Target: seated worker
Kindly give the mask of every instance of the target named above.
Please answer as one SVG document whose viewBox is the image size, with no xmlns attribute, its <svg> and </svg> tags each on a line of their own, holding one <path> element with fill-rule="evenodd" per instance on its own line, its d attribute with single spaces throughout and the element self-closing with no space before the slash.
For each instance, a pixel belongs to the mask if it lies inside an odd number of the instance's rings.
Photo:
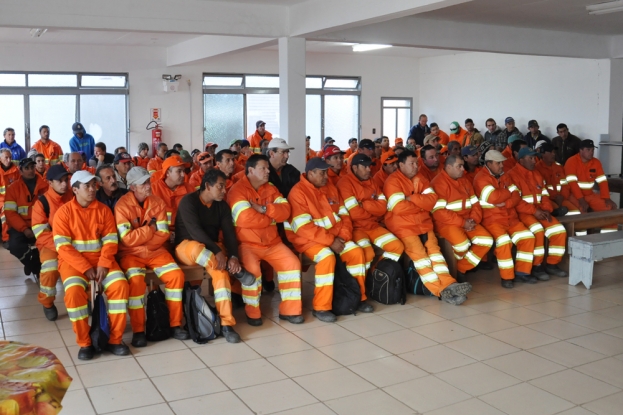
<svg viewBox="0 0 623 415">
<path fill-rule="evenodd" d="M 162 142 L 158 144 L 157 151 L 157 155 L 149 161 L 147 169 L 152 175 L 154 172 L 162 170 L 162 165 L 164 161 L 165 155 L 168 151 L 168 147 L 166 143 Z"/>
<path fill-rule="evenodd" d="M 185 181 L 188 182 L 193 171 L 194 164 L 193 159 L 189 152 L 185 150 L 181 150 L 179 153 L 180 158 L 181 158 L 185 165 Z M 213 153 L 208 153 L 212 156 L 213 159 L 214 157 Z"/>
<path fill-rule="evenodd" d="M 187 184 L 189 181 L 189 176 L 188 171 L 189 173 L 190 164 L 182 158 L 179 152 L 175 149 L 171 149 L 166 152 L 164 156 L 165 161 L 170 157 L 174 155 L 179 156 L 184 164 L 184 172 L 185 174 L 184 179 Z M 152 185 L 157 181 L 161 180 L 165 173 L 162 168 L 155 172 L 151 173 L 150 181 Z"/>
<path fill-rule="evenodd" d="M 515 206 L 519 203 L 521 198 L 517 186 L 513 184 L 509 176 L 505 174 L 503 164 L 506 159 L 498 150 L 489 150 L 485 155 L 485 167 L 476 175 L 473 185 L 480 202 L 483 212 L 482 225 L 496 240 L 495 254 L 500 272 L 502 288 L 513 288 L 515 280 L 532 284 L 538 281 L 531 273 L 534 253 L 535 237 L 519 219 Z M 516 264 L 514 266 L 511 249 L 513 244 L 517 245 Z"/>
<path fill-rule="evenodd" d="M 181 326 L 183 314 L 182 307 L 182 292 L 185 280 L 183 272 L 165 247 L 170 237 L 167 219 L 166 205 L 159 197 L 152 195 L 149 171 L 140 167 L 134 167 L 127 173 L 129 192 L 119 199 L 114 212 L 120 242 L 118 253 L 119 265 L 124 272 L 129 284 L 129 298 L 128 305 L 133 335 L 131 344 L 135 347 L 145 347 L 147 343 L 145 332 L 145 312 L 144 305 L 146 285 L 145 280 L 146 268 L 152 268 L 159 279 L 165 286 L 164 293 L 169 313 L 169 321 L 172 337 L 179 340 L 185 340 L 189 338 L 188 334 Z"/>
<path fill-rule="evenodd" d="M 419 150 L 421 157 L 419 161 L 418 174 L 429 182 L 433 180 L 443 169 L 439 167 L 441 162 L 445 161 L 445 156 L 440 156 L 437 151 L 437 149 L 430 145 L 426 145 Z M 444 160 L 440 160 L 442 157 Z"/>
<path fill-rule="evenodd" d="M 381 225 L 387 210 L 387 201 L 382 188 L 378 187 L 371 179 L 371 171 L 370 167 L 372 160 L 366 154 L 357 154 L 351 158 L 350 173 L 339 180 L 337 186 L 340 195 L 351 218 L 353 225 L 353 239 L 360 247 L 364 249 L 366 265 L 366 271 L 370 269 L 375 256 L 371 243 L 383 250 L 382 257 L 398 262 L 404 250 L 403 244 L 389 231 Z"/>
<path fill-rule="evenodd" d="M 174 228 L 177 211 L 180 201 L 185 195 L 194 191 L 194 188 L 189 184 L 185 182 L 185 167 L 181 158 L 177 155 L 173 155 L 165 160 L 162 166 L 163 178 L 151 183 L 152 193 L 163 200 L 167 206 L 167 217 L 170 232 L 174 232 Z"/>
<path fill-rule="evenodd" d="M 132 157 L 126 152 L 121 152 L 115 155 L 113 164 L 116 178 L 119 188 L 128 189 L 128 186 L 126 176 L 130 169 L 134 166 Z"/>
<path fill-rule="evenodd" d="M 467 118 L 464 125 L 467 132 L 465 140 L 464 138 L 465 143 L 462 143 L 462 147 L 469 145 L 476 146 L 474 147 L 478 147 L 483 143 L 484 139 L 479 130 L 475 128 L 473 120 L 471 118 Z"/>
<path fill-rule="evenodd" d="M 391 150 L 390 146 L 390 142 L 389 137 L 385 136 L 382 136 L 381 139 L 381 144 L 382 154 L 383 154 Z"/>
<path fill-rule="evenodd" d="M 45 163 L 45 157 L 42 153 L 37 153 L 32 157 L 35 162 L 35 171 L 40 177 L 45 179 L 46 173 L 49 167 L 50 166 Z"/>
<path fill-rule="evenodd" d="M 431 123 L 430 126 L 430 133 L 431 135 L 439 137 L 439 141 L 441 145 L 447 146 L 450 140 L 449 135 L 439 128 L 439 127 L 437 123 Z"/>
<path fill-rule="evenodd" d="M 25 275 L 34 274 L 35 278 L 39 280 L 41 264 L 38 250 L 35 245 L 35 236 L 31 227 L 32 208 L 38 197 L 46 192 L 49 186 L 47 182 L 35 173 L 35 162 L 29 158 L 24 158 L 19 163 L 19 169 L 21 173 L 21 178 L 8 187 L 4 204 L 4 209 L 8 226 L 9 244 L 9 252 L 23 263 Z"/>
<path fill-rule="evenodd" d="M 41 263 L 41 271 L 39 283 L 40 287 L 38 300 L 43 307 L 45 317 L 50 321 L 55 321 L 59 315 L 54 303 L 56 296 L 56 285 L 60 275 L 58 271 L 58 256 L 52 234 L 52 225 L 55 213 L 61 206 L 73 199 L 73 193 L 69 188 L 69 174 L 62 165 L 57 164 L 50 167 L 45 175 L 49 185 L 49 189 L 35 201 L 32 212 L 32 230 L 36 239 L 36 246 L 38 250 Z"/>
<path fill-rule="evenodd" d="M 379 159 L 382 154 L 382 146 L 381 144 L 382 138 L 377 138 L 374 140 L 375 144 L 375 154 L 374 159 L 375 161 Z"/>
<path fill-rule="evenodd" d="M 219 151 L 216 155 L 216 168 L 225 174 L 226 180 L 226 191 L 229 191 L 234 184 L 233 179 L 233 174 L 234 174 L 236 165 L 235 158 L 233 151 L 226 149 Z"/>
<path fill-rule="evenodd" d="M 462 149 L 460 144 L 458 141 L 452 140 L 454 141 L 450 141 L 445 149 L 446 153 L 445 155 L 452 155 L 450 154 L 461 155 Z"/>
<path fill-rule="evenodd" d="M 451 155 L 445 161 L 444 170 L 432 180 L 431 185 L 437 195 L 438 199 L 432 211 L 435 231 L 452 245 L 457 264 L 457 281 L 465 282 L 465 273 L 479 265 L 493 244 L 493 238 L 480 223 L 482 219 L 482 210 L 472 185 L 469 180 L 463 177 L 464 171 L 464 162 L 459 156 Z M 491 265 L 487 264 L 487 269 L 492 269 Z"/>
<path fill-rule="evenodd" d="M 241 140 L 239 146 L 238 157 L 236 161 L 238 165 L 243 166 L 241 167 L 246 168 L 246 162 L 251 155 L 254 154 L 251 149 L 250 144 L 248 140 Z"/>
<path fill-rule="evenodd" d="M 67 156 L 67 162 L 62 162 L 61 164 L 70 174 L 70 176 L 78 171 L 85 169 L 85 165 L 83 159 L 82 154 L 78 152 L 73 152 L 64 155 Z"/>
<path fill-rule="evenodd" d="M 179 206 L 179 213 L 176 218 L 175 250 L 178 261 L 185 265 L 198 265 L 205 267 L 212 279 L 216 307 L 221 321 L 222 332 L 228 343 L 240 343 L 240 337 L 233 327 L 236 323 L 232 313 L 232 287 L 229 275 L 235 276 L 242 285 L 253 286 L 256 280 L 254 276 L 242 269 L 239 260 L 238 242 L 234 230 L 230 208 L 224 200 L 226 193 L 226 181 L 225 174 L 219 170 L 211 169 L 204 174 L 199 190 L 188 194 L 181 199 Z"/>
<path fill-rule="evenodd" d="M 519 134 L 512 134 L 508 139 L 508 143 L 506 149 L 501 153 L 507 159 L 504 163 L 504 172 L 508 173 L 517 163 L 517 159 L 519 151 L 523 148 L 527 147 L 527 143 L 523 140 Z"/>
<path fill-rule="evenodd" d="M 450 132 L 449 141 L 457 141 L 460 145 L 462 147 L 470 144 L 470 136 L 468 132 L 460 126 L 457 121 L 453 121 L 449 127 Z"/>
<path fill-rule="evenodd" d="M 388 210 L 384 220 L 388 228 L 398 236 L 404 245 L 405 253 L 409 256 L 425 287 L 431 294 L 450 304 L 460 305 L 467 299 L 466 295 L 471 291 L 471 284 L 466 282 L 458 283 L 449 273 L 446 261 L 441 253 L 433 228 L 433 224 L 430 212 L 437 202 L 437 196 L 427 180 L 423 177 L 417 175 L 418 169 L 417 155 L 411 151 L 405 151 L 398 157 L 398 169 L 389 177 L 384 186 L 384 192 L 389 195 Z"/>
<path fill-rule="evenodd" d="M 197 157 L 197 161 L 199 165 L 199 170 L 193 172 L 188 183 L 197 191 L 201 185 L 202 179 L 203 181 L 203 176 L 208 170 L 213 168 L 213 159 L 210 153 L 206 152 L 202 152 Z"/>
<path fill-rule="evenodd" d="M 310 136 L 306 136 L 306 150 L 305 148 L 306 154 L 306 162 L 308 162 L 310 158 L 312 158 L 316 156 L 317 151 L 310 148 L 311 137 Z"/>
<path fill-rule="evenodd" d="M 535 168 L 536 160 L 536 152 L 527 147 L 521 149 L 518 154 L 518 163 L 508 174 L 513 184 L 517 187 L 522 198 L 515 208 L 521 221 L 535 235 L 535 243 L 532 273 L 537 279 L 544 281 L 549 280 L 549 274 L 561 277 L 567 277 L 566 273 L 557 266 L 564 254 L 567 234 L 565 229 L 551 213 L 553 210 L 544 179 Z M 544 240 L 546 236 L 549 241 L 547 263 L 543 268 L 544 253 Z"/>
<path fill-rule="evenodd" d="M 535 168 L 541 175 L 545 181 L 549 195 L 549 197 L 554 209 L 552 213 L 553 216 L 575 215 L 580 214 L 578 203 L 574 196 L 571 195 L 570 187 L 567 182 L 564 167 L 555 161 L 556 150 L 553 145 L 544 140 L 539 140 L 536 148 L 539 158 L 536 164 Z"/>
<path fill-rule="evenodd" d="M 277 230 L 276 224 L 289 220 L 291 209 L 289 203 L 269 181 L 270 169 L 267 157 L 255 154 L 248 159 L 246 167 L 246 175 L 233 185 L 227 196 L 227 202 L 231 208 L 234 226 L 239 243 L 239 250 L 242 266 L 257 278 L 252 286 L 242 286 L 242 292 L 248 323 L 253 326 L 262 325 L 261 312 L 259 307 L 262 287 L 260 276 L 260 261 L 266 261 L 273 269 L 277 271 L 281 301 L 279 308 L 279 318 L 294 324 L 303 324 L 301 293 L 301 265 L 299 259 L 283 242 Z"/>
<path fill-rule="evenodd" d="M 349 147 L 344 154 L 344 160 L 346 160 L 353 154 L 357 152 L 358 144 L 358 142 L 357 138 L 350 138 L 348 141 L 348 145 Z"/>
<path fill-rule="evenodd" d="M 348 160 L 346 161 L 347 165 L 347 173 L 350 174 L 352 170 L 351 165 L 353 158 L 358 154 L 362 154 L 367 156 L 372 160 L 372 164 L 370 165 L 371 173 L 372 178 L 380 169 L 380 164 L 375 163 L 376 155 L 376 144 L 372 140 L 368 139 L 362 139 L 359 143 L 357 152 L 350 156 Z"/>
<path fill-rule="evenodd" d="M 398 158 L 394 150 L 390 150 L 382 154 L 381 159 L 380 157 L 381 169 L 373 176 L 372 180 L 380 190 L 383 188 L 385 182 L 391 174 L 397 170 L 397 162 Z"/>
<path fill-rule="evenodd" d="M 123 146 L 121 146 L 116 148 L 115 149 L 113 154 L 115 155 L 115 156 L 120 153 L 128 153 L 127 148 Z"/>
<path fill-rule="evenodd" d="M 325 137 L 323 142 L 322 149 L 319 151 L 317 151 L 314 157 L 317 157 L 322 158 L 324 154 L 324 150 L 327 146 L 334 145 L 335 145 L 335 141 L 332 137 L 328 136 L 326 137 Z"/>
<path fill-rule="evenodd" d="M 347 174 L 347 171 L 344 165 L 344 152 L 340 150 L 337 146 L 333 145 L 329 145 L 325 147 L 323 156 L 325 162 L 330 166 L 327 172 L 329 180 L 335 187 L 340 178 Z"/>
<path fill-rule="evenodd" d="M 600 160 L 594 157 L 594 149 L 596 148 L 592 140 L 582 140 L 579 146 L 579 153 L 570 157 L 567 161 L 564 166 L 567 181 L 573 196 L 577 199 L 579 208 L 581 213 L 587 213 L 590 208 L 593 211 L 604 211 L 617 209 L 616 203 L 611 200 L 608 183 Z M 617 224 L 601 228 L 601 233 L 617 231 Z M 593 190 L 596 183 L 600 191 L 596 194 Z"/>
<path fill-rule="evenodd" d="M 96 193 L 96 200 L 110 208 L 112 213 L 114 214 L 114 210 L 118 200 L 128 192 L 127 189 L 119 187 L 119 183 L 117 180 L 115 171 L 112 165 L 102 165 L 97 168 L 95 175 L 98 179 L 100 186 Z"/>
<path fill-rule="evenodd" d="M 173 145 L 173 149 L 179 152 L 180 152 L 184 150 L 182 145 L 180 143 L 176 143 Z"/>
<path fill-rule="evenodd" d="M 44 162 L 47 167 L 60 163 L 63 157 L 63 152 L 61 146 L 52 140 L 50 138 L 50 128 L 46 125 L 42 125 L 39 129 L 40 139 L 34 143 L 31 148 L 44 155 Z"/>
<path fill-rule="evenodd" d="M 115 154 L 107 153 L 106 148 L 107 150 L 106 144 L 102 142 L 99 142 L 95 144 L 94 150 L 94 154 L 92 158 L 88 160 L 88 166 L 91 167 L 96 168 L 103 164 L 110 164 L 114 162 Z"/>
<path fill-rule="evenodd" d="M 129 354 L 129 349 L 122 341 L 122 336 L 125 329 L 129 287 L 125 276 L 114 259 L 118 249 L 118 237 L 114 218 L 109 208 L 96 200 L 96 177 L 86 171 L 79 171 L 72 176 L 70 182 L 75 198 L 57 209 L 52 225 L 53 238 L 58 253 L 59 269 L 65 292 L 64 300 L 79 347 L 78 360 L 89 360 L 93 358 L 95 350 L 91 343 L 89 322 L 88 297 L 86 290 L 91 280 L 103 287 L 103 291 L 107 298 L 110 329 L 108 349 L 113 354 L 123 356 Z"/>
<path fill-rule="evenodd" d="M 396 137 L 393 149 L 395 152 L 396 148 L 400 148 L 404 149 L 404 142 L 402 138 L 398 137 Z"/>
<path fill-rule="evenodd" d="M 463 177 L 469 181 L 471 185 L 476 175 L 482 168 L 479 162 L 479 151 L 477 147 L 470 145 L 465 147 L 461 151 L 461 155 L 463 159 L 464 163 L 464 172 Z"/>
<path fill-rule="evenodd" d="M 300 173 L 297 168 L 292 165 L 287 163 L 290 155 L 290 150 L 295 150 L 284 139 L 276 137 L 270 141 L 270 145 L 266 154 L 269 160 L 269 165 L 270 173 L 269 180 L 279 191 L 286 199 L 292 187 L 300 180 Z"/>
<path fill-rule="evenodd" d="M 4 248 L 8 250 L 8 225 L 6 221 L 6 217 L 4 207 L 4 203 L 7 188 L 14 182 L 21 178 L 21 174 L 17 165 L 12 162 L 12 154 L 10 149 L 6 148 L 2 148 L 0 151 L 0 207 L 1 215 L 0 215 L 2 226 L 2 239 Z"/>
<path fill-rule="evenodd" d="M 293 188 L 288 198 L 291 208 L 290 222 L 292 232 L 287 232 L 288 238 L 296 250 L 315 262 L 315 285 L 312 314 L 323 322 L 335 322 L 337 318 L 332 312 L 333 284 L 336 259 L 335 254 L 338 254 L 349 272 L 357 281 L 361 290 L 361 302 L 357 310 L 363 312 L 372 312 L 372 306 L 365 302 L 365 277 L 366 273 L 364 252 L 353 240 L 352 222 L 342 200 L 330 200 L 322 189 L 329 185 L 328 171 L 330 166 L 320 158 L 313 158 L 306 164 L 306 173 Z M 336 215 L 331 202 L 340 206 Z"/>
<path fill-rule="evenodd" d="M 135 166 L 142 167 L 146 169 L 148 168 L 148 165 L 151 159 L 148 156 L 149 151 L 149 147 L 147 143 L 143 142 L 139 144 L 136 156 L 133 157 L 133 162 Z"/>
</svg>

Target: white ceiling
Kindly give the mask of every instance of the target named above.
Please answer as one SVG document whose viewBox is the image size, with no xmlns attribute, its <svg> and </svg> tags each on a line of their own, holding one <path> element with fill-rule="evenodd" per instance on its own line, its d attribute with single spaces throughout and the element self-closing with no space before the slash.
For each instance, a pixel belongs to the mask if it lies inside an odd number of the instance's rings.
<svg viewBox="0 0 623 415">
<path fill-rule="evenodd" d="M 171 46 L 186 40 L 196 37 L 195 35 L 160 33 L 135 32 L 98 31 L 76 30 L 68 30 L 50 29 L 39 38 L 31 38 L 29 28 L 6 28 L 0 27 L 0 42 L 7 43 L 74 44 L 110 45 L 129 46 L 159 46 L 164 47 Z"/>
<path fill-rule="evenodd" d="M 237 3 L 258 4 L 278 5 L 285 6 L 289 6 L 305 2 L 306 0 L 208 0 L 211 1 L 223 2 L 232 3 Z"/>
<path fill-rule="evenodd" d="M 386 56 L 415 57 L 414 58 L 437 56 L 455 54 L 464 52 L 445 50 L 407 47 L 395 47 L 370 51 L 364 52 L 353 52 L 352 48 L 352 44 L 348 44 L 335 42 L 306 41 L 306 51 L 309 53 L 331 53 L 342 54 L 363 55 Z M 268 50 L 278 50 L 278 46 L 276 45 L 264 48 Z"/>
</svg>

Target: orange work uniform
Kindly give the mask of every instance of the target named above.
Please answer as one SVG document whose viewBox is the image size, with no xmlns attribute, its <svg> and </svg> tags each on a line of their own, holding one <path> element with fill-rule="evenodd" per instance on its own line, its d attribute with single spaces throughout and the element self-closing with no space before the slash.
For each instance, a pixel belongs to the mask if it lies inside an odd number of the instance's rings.
<svg viewBox="0 0 623 415">
<path fill-rule="evenodd" d="M 507 159 L 503 162 L 503 170 L 506 174 L 507 173 L 517 164 L 517 161 L 515 160 L 513 152 L 510 145 L 509 145 L 502 151 L 502 155 Z"/>
<path fill-rule="evenodd" d="M 431 170 L 424 162 L 422 158 L 419 158 L 418 163 L 418 171 L 417 175 L 425 179 L 430 183 L 443 169 L 443 164 L 444 164 L 440 158 L 439 165 L 435 171 Z M 444 160 L 445 162 L 445 157 Z"/>
<path fill-rule="evenodd" d="M 166 183 L 164 178 L 163 178 L 151 184 L 152 192 L 153 195 L 157 196 L 164 201 L 166 206 L 167 218 L 170 231 L 174 231 L 175 220 L 179 204 L 182 198 L 187 194 L 191 193 L 195 190 L 191 185 L 186 182 L 176 187 L 175 190 L 171 190 Z"/>
<path fill-rule="evenodd" d="M 459 131 L 456 133 L 451 133 L 449 137 L 449 141 L 456 141 L 460 143 L 462 147 L 466 147 L 464 146 L 470 145 L 471 139 L 471 137 L 467 130 L 466 130 L 459 126 Z"/>
<path fill-rule="evenodd" d="M 364 251 L 366 258 L 366 269 L 370 269 L 374 258 L 374 251 L 371 245 L 373 244 L 384 251 L 381 257 L 398 261 L 404 250 L 404 246 L 397 237 L 380 224 L 387 211 L 387 200 L 381 188 L 375 185 L 371 180 L 361 181 L 352 173 L 346 175 L 339 180 L 337 187 L 351 218 L 353 225 L 353 239 Z"/>
<path fill-rule="evenodd" d="M 114 210 L 115 219 L 120 241 L 118 252 L 119 265 L 124 272 L 129 284 L 129 294 L 128 305 L 132 329 L 133 333 L 145 332 L 145 317 L 144 302 L 146 286 L 145 281 L 146 267 L 152 268 L 156 275 L 165 285 L 164 293 L 169 313 L 169 319 L 170 327 L 177 327 L 181 325 L 182 317 L 182 291 L 185 280 L 184 274 L 165 247 L 170 237 L 167 215 L 167 208 L 164 202 L 157 196 L 149 196 L 140 204 L 131 190 L 119 199 Z"/>
<path fill-rule="evenodd" d="M 531 273 L 535 240 L 534 236 L 519 219 L 515 206 L 519 203 L 521 198 L 518 188 L 511 181 L 506 173 L 496 178 L 486 166 L 476 175 L 473 185 L 483 211 L 483 219 L 481 223 L 496 241 L 495 254 L 502 279 L 513 280 L 516 272 L 526 276 Z M 517 246 L 516 265 L 513 263 L 512 252 L 512 242 Z"/>
<path fill-rule="evenodd" d="M 63 159 L 63 152 L 61 146 L 57 143 L 49 139 L 45 144 L 41 141 L 43 140 L 39 140 L 30 147 L 39 153 L 44 155 L 45 159 L 45 165 L 51 166 L 60 163 Z"/>
<path fill-rule="evenodd" d="M 340 168 L 339 174 L 335 173 L 330 167 L 328 170 L 328 177 L 330 182 L 335 186 L 337 186 L 338 180 L 347 174 L 346 166 L 345 168 L 343 165 L 341 170 Z"/>
<path fill-rule="evenodd" d="M 384 184 L 387 179 L 388 179 L 389 175 L 382 167 L 374 176 L 372 179 L 373 183 L 380 189 L 383 189 Z"/>
<path fill-rule="evenodd" d="M 473 184 L 475 176 L 479 173 L 478 172 L 484 168 L 480 166 L 476 166 L 473 171 L 469 172 L 466 168 L 464 172 L 463 178 L 468 180 L 470 184 L 474 185 Z"/>
<path fill-rule="evenodd" d="M 190 178 L 188 182 L 190 186 L 192 186 L 194 190 L 199 190 L 204 174 L 204 172 L 200 169 L 191 173 Z"/>
<path fill-rule="evenodd" d="M 457 271 L 463 273 L 476 267 L 493 245 L 493 238 L 480 223 L 482 219 L 482 210 L 477 196 L 470 182 L 466 178 L 452 179 L 444 170 L 430 183 L 438 197 L 438 199 L 432 211 L 435 229 L 437 233 L 450 242 L 457 260 Z M 471 219 L 477 224 L 472 231 L 465 230 L 464 226 L 467 219 Z"/>
<path fill-rule="evenodd" d="M 75 198 L 57 210 L 52 226 L 53 236 L 59 259 L 59 269 L 65 292 L 64 300 L 76 337 L 77 344 L 83 348 L 91 345 L 89 330 L 86 288 L 89 283 L 85 273 L 92 268 L 102 267 L 109 270 L 101 283 L 108 301 L 108 312 L 110 323 L 109 344 L 120 344 L 125 327 L 129 289 L 128 283 L 115 258 L 118 248 L 118 237 L 114 218 L 110 209 L 105 205 L 95 200 L 86 207 L 82 207 Z"/>
<path fill-rule="evenodd" d="M 138 155 L 137 155 L 133 157 L 133 162 L 135 166 L 142 167 L 148 170 L 150 169 L 148 167 L 151 160 L 149 157 L 142 157 Z"/>
<path fill-rule="evenodd" d="M 267 140 L 270 142 L 273 137 L 271 132 L 265 131 L 264 136 L 260 136 L 257 130 L 252 134 L 246 137 L 250 144 L 250 150 L 255 154 L 261 154 L 260 144 L 262 140 Z"/>
<path fill-rule="evenodd" d="M 38 198 L 33 206 L 31 223 L 40 257 L 41 264 L 40 285 L 38 300 L 44 307 L 49 308 L 53 305 L 56 295 L 56 285 L 60 276 L 58 269 L 58 254 L 54 242 L 52 232 L 52 225 L 55 213 L 61 206 L 70 201 L 73 197 L 73 192 L 69 188 L 63 196 L 59 194 L 50 187 L 43 195 L 48 202 L 49 210 L 49 215 L 46 213 L 42 203 Z"/>
<path fill-rule="evenodd" d="M 147 168 L 150 174 L 153 174 L 154 172 L 162 170 L 162 165 L 164 161 L 160 156 L 156 155 L 155 157 L 149 160 Z"/>
<path fill-rule="evenodd" d="M 450 138 L 448 134 L 441 130 L 439 130 L 439 132 L 438 136 L 440 140 L 440 144 L 447 146 L 450 140 Z"/>
<path fill-rule="evenodd" d="M 388 196 L 388 210 L 385 220 L 387 227 L 398 236 L 404 245 L 405 252 L 413 262 L 414 266 L 426 288 L 434 295 L 438 297 L 445 288 L 456 281 L 450 274 L 445 259 L 441 253 L 433 228 L 433 223 L 430 213 L 434 207 L 438 198 L 430 184 L 426 179 L 420 176 L 416 176 L 412 179 L 407 178 L 401 171 L 397 171 L 390 175 L 384 186 L 384 191 Z"/>
<path fill-rule="evenodd" d="M 549 241 L 547 263 L 554 265 L 560 262 L 565 251 L 566 230 L 553 216 L 550 221 L 537 219 L 534 215 L 537 208 L 551 213 L 553 209 L 546 186 L 545 181 L 537 170 L 530 171 L 519 163 L 507 174 L 519 190 L 521 200 L 515 208 L 521 221 L 528 227 L 535 237 L 535 243 L 533 265 L 538 266 L 542 264 L 544 257 L 544 238 L 547 237 Z"/>
<path fill-rule="evenodd" d="M 352 222 L 342 200 L 336 191 L 323 192 L 323 188 L 318 189 L 302 175 L 300 181 L 293 187 L 288 196 L 288 200 L 291 206 L 291 213 L 289 221 L 284 223 L 287 237 L 297 251 L 302 253 L 316 263 L 315 270 L 315 287 L 313 303 L 313 309 L 317 311 L 328 311 L 332 309 L 334 272 L 336 260 L 334 253 L 330 247 L 337 237 L 346 242 L 343 251 L 339 253 L 341 259 L 346 265 L 348 271 L 358 282 L 362 293 L 361 301 L 366 300 L 365 289 L 365 258 L 363 250 L 352 241 Z M 337 199 L 327 197 L 327 193 L 336 195 Z M 325 187 L 329 186 L 335 188 L 332 184 L 328 183 Z"/>
<path fill-rule="evenodd" d="M 8 225 L 6 222 L 6 218 L 4 208 L 4 202 L 7 188 L 14 182 L 21 178 L 21 174 L 19 169 L 16 165 L 12 163 L 9 168 L 5 170 L 4 166 L 0 166 L 0 217 L 2 225 L 2 239 L 4 242 L 8 241 Z"/>
<path fill-rule="evenodd" d="M 256 190 L 251 184 L 248 178 L 245 176 L 232 186 L 227 195 L 227 201 L 231 208 L 233 221 L 238 239 L 241 261 L 244 268 L 256 277 L 256 282 L 251 286 L 242 286 L 242 293 L 247 316 L 254 319 L 261 318 L 259 303 L 262 287 L 261 278 L 260 261 L 266 261 L 273 269 L 277 271 L 281 301 L 279 308 L 280 315 L 301 315 L 302 311 L 301 290 L 301 265 L 299 259 L 282 241 L 276 226 L 277 222 L 285 222 L 290 218 L 291 206 L 274 185 L 267 183 L 263 184 Z M 265 213 L 260 213 L 251 206 L 250 201 L 266 207 Z"/>
<path fill-rule="evenodd" d="M 371 156 L 372 161 L 376 164 L 370 165 L 371 173 L 371 178 L 381 169 L 380 160 L 376 158 L 372 157 Z M 352 172 L 351 163 L 354 156 L 354 155 L 358 154 L 358 152 L 354 152 L 345 162 L 346 162 L 346 174 L 352 174 Z"/>
<path fill-rule="evenodd" d="M 561 206 L 567 207 L 568 211 L 567 215 L 576 215 L 581 213 L 577 204 L 577 199 L 571 195 L 571 191 L 566 179 L 566 175 L 563 166 L 555 161 L 550 167 L 543 160 L 539 160 L 536 164 L 535 168 L 541 175 L 545 181 L 549 195 L 550 201 L 555 209 L 560 207 L 555 201 L 561 197 L 562 201 Z"/>
</svg>

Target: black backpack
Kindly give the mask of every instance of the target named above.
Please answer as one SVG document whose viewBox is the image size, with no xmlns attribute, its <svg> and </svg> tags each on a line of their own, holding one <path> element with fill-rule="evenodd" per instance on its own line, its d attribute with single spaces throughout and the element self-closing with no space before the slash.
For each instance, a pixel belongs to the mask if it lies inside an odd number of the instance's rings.
<svg viewBox="0 0 623 415">
<path fill-rule="evenodd" d="M 110 326 L 105 299 L 101 292 L 98 292 L 93 302 L 92 317 L 92 321 L 89 333 L 92 345 L 95 349 L 96 352 L 100 353 L 106 349 L 108 345 L 110 333 Z M 92 295 L 96 292 L 96 288 L 95 284 L 92 284 Z"/>
<path fill-rule="evenodd" d="M 344 262 L 336 254 L 336 262 L 334 274 L 332 312 L 336 315 L 344 315 L 355 314 L 361 300 L 361 290 L 357 281 L 348 271 Z"/>
<path fill-rule="evenodd" d="M 367 275 L 366 282 L 366 291 L 368 297 L 380 303 L 389 305 L 398 303 L 405 304 L 406 300 L 406 289 L 404 272 L 401 266 L 398 262 L 386 258 L 380 260 L 377 264 L 375 269 Z"/>
<path fill-rule="evenodd" d="M 199 344 L 204 344 L 217 337 L 221 334 L 221 322 L 216 310 L 210 306 L 201 294 L 201 286 L 193 286 L 186 282 L 184 288 L 183 294 L 184 308 L 183 306 L 186 322 L 186 327 L 192 340 Z"/>
<path fill-rule="evenodd" d="M 431 296 L 432 294 L 426 287 L 422 281 L 419 274 L 413 265 L 413 261 L 409 261 L 409 265 L 406 272 L 406 289 L 407 293 L 419 295 Z"/>
<path fill-rule="evenodd" d="M 146 321 L 146 339 L 153 342 L 165 340 L 170 337 L 170 327 L 169 312 L 164 295 L 158 286 L 154 290 L 150 291 L 147 296 L 147 303 L 146 312 L 147 316 Z"/>
</svg>

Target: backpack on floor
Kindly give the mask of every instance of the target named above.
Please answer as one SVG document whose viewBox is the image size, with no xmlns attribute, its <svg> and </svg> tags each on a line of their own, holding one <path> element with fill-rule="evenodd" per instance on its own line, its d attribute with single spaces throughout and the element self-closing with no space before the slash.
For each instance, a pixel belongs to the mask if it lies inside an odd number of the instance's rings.
<svg viewBox="0 0 623 415">
<path fill-rule="evenodd" d="M 406 281 L 406 292 L 412 294 L 429 296 L 433 294 L 429 291 L 421 280 L 420 276 L 413 264 L 413 261 L 409 261 L 409 265 L 405 273 Z"/>
<path fill-rule="evenodd" d="M 165 340 L 170 337 L 170 327 L 169 312 L 164 295 L 159 286 L 156 286 L 156 288 L 148 293 L 147 298 L 146 315 L 146 328 L 145 332 L 147 340 L 152 342 Z"/>
<path fill-rule="evenodd" d="M 100 353 L 107 348 L 110 336 L 110 326 L 105 299 L 101 292 L 101 288 L 96 287 L 94 283 L 91 288 L 92 296 L 97 291 L 98 291 L 92 303 L 92 322 L 89 333 L 92 345 L 95 349 L 96 352 Z"/>
<path fill-rule="evenodd" d="M 334 274 L 332 312 L 336 315 L 344 315 L 355 314 L 361 300 L 361 290 L 357 281 L 348 271 L 344 262 L 336 254 L 336 262 Z"/>
<path fill-rule="evenodd" d="M 366 280 L 366 291 L 368 297 L 382 304 L 405 304 L 406 300 L 406 289 L 404 272 L 401 266 L 398 262 L 386 258 L 380 260 L 373 271 L 368 273 Z"/>
<path fill-rule="evenodd" d="M 186 321 L 187 329 L 192 340 L 199 344 L 203 344 L 218 337 L 221 333 L 221 321 L 215 309 L 210 306 L 201 294 L 201 286 L 192 286 L 186 281 L 183 292 L 184 308 L 183 306 Z"/>
</svg>

